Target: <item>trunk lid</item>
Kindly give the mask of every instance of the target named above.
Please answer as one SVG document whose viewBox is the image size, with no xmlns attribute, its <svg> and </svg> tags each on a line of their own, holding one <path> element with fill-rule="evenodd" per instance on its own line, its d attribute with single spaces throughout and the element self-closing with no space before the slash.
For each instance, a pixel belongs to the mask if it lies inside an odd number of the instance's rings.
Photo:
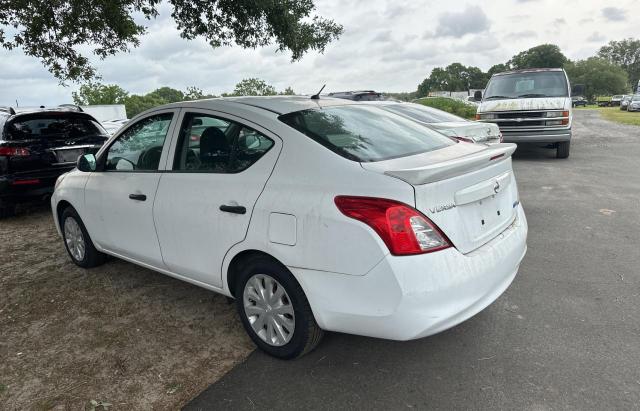
<svg viewBox="0 0 640 411">
<path fill-rule="evenodd" d="M 515 220 L 518 201 L 518 194 L 512 168 L 511 155 L 515 150 L 515 144 L 500 144 L 489 146 L 464 143 L 460 143 L 443 149 L 418 155 L 372 163 L 362 163 L 363 168 L 401 179 L 412 185 L 415 192 L 415 207 L 424 214 L 444 232 L 458 250 L 463 253 L 471 252 L 494 238 Z"/>
</svg>

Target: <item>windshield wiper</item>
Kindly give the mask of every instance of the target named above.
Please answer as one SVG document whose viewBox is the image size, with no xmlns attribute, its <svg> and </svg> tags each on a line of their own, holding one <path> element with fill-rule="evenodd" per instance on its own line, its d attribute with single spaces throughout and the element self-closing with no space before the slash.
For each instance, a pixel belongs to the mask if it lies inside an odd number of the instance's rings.
<svg viewBox="0 0 640 411">
<path fill-rule="evenodd" d="M 547 97 L 547 95 L 538 93 L 529 93 L 531 94 L 527 94 L 519 95 L 518 98 L 536 97 Z"/>
<path fill-rule="evenodd" d="M 485 100 L 496 99 L 509 99 L 514 97 L 505 96 L 493 95 L 495 96 L 490 96 L 485 98 Z"/>
</svg>

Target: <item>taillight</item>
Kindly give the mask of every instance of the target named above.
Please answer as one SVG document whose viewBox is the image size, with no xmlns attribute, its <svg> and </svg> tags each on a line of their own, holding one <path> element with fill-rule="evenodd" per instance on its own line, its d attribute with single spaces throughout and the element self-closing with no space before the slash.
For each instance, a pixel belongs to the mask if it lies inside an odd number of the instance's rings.
<svg viewBox="0 0 640 411">
<path fill-rule="evenodd" d="M 368 225 L 379 235 L 393 255 L 410 255 L 428 253 L 451 247 L 450 242 L 434 223 L 421 213 L 408 205 L 392 200 L 379 198 L 348 196 L 337 196 L 334 200 L 337 207 L 344 215 L 362 222 Z"/>
<path fill-rule="evenodd" d="M 0 156 L 17 157 L 29 156 L 30 154 L 29 150 L 25 148 L 19 147 L 0 147 Z"/>
</svg>

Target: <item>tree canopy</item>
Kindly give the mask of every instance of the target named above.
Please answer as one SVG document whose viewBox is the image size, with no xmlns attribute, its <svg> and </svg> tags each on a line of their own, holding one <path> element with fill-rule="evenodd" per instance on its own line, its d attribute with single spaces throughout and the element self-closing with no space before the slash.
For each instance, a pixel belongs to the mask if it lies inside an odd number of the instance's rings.
<svg viewBox="0 0 640 411">
<path fill-rule="evenodd" d="M 120 0 L 116 1 L 90 0 L 0 0 L 0 46 L 9 49 L 21 48 L 26 55 L 38 58 L 59 81 L 80 81 L 93 79 L 98 74 L 88 59 L 92 54 L 102 59 L 139 45 L 140 39 L 147 29 L 135 20 L 136 15 L 151 20 L 157 17 L 160 0 Z M 315 7 L 312 0 L 261 1 L 195 0 L 167 0 L 173 9 L 171 15 L 177 26 L 181 36 L 186 39 L 204 38 L 212 47 L 235 45 L 245 48 L 254 48 L 275 43 L 280 51 L 290 51 L 293 60 L 297 60 L 310 50 L 324 51 L 325 47 L 342 33 L 343 27 L 333 21 L 314 14 Z"/>
<path fill-rule="evenodd" d="M 433 69 L 429 77 L 424 80 L 418 87 L 417 97 L 427 96 L 430 91 L 465 91 L 471 88 L 484 88 L 488 79 L 487 75 L 479 68 L 472 66 L 466 67 L 460 63 L 453 63 L 444 68 L 438 67 Z"/>
<path fill-rule="evenodd" d="M 640 79 L 640 40 L 629 38 L 619 41 L 612 41 L 599 49 L 598 56 L 607 60 L 612 63 L 620 66 L 625 70 L 634 89 Z"/>
<path fill-rule="evenodd" d="M 512 69 L 543 68 L 561 68 L 569 61 L 557 45 L 549 44 L 543 44 L 524 51 L 512 57 L 507 64 Z"/>
<path fill-rule="evenodd" d="M 572 85 L 581 84 L 585 85 L 585 96 L 589 100 L 593 100 L 595 96 L 604 95 L 609 95 L 623 93 L 628 89 L 628 79 L 626 71 L 621 67 L 599 57 L 592 57 L 587 59 L 569 63 L 565 65 L 565 69 Z"/>
</svg>

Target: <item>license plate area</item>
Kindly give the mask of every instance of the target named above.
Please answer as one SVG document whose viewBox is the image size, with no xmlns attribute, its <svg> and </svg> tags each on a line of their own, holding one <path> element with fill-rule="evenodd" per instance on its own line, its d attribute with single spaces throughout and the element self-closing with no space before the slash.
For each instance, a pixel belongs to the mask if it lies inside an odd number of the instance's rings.
<svg viewBox="0 0 640 411">
<path fill-rule="evenodd" d="M 460 214 L 462 215 L 470 235 L 474 241 L 478 241 L 496 234 L 506 227 L 513 221 L 515 214 L 512 202 L 508 190 L 459 207 Z"/>
<path fill-rule="evenodd" d="M 77 161 L 78 157 L 84 154 L 86 150 L 83 147 L 78 149 L 61 149 L 55 151 L 55 155 L 58 163 L 74 163 Z"/>
</svg>

